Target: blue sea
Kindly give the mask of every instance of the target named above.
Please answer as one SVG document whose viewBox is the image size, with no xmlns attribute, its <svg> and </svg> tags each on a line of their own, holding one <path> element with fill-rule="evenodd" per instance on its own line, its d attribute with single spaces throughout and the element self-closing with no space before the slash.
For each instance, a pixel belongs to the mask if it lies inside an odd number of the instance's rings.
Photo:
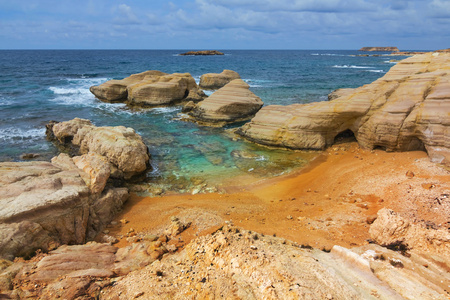
<svg viewBox="0 0 450 300">
<path fill-rule="evenodd" d="M 188 72 L 197 80 L 205 73 L 219 73 L 225 69 L 235 70 L 249 84 L 252 91 L 264 101 L 265 105 L 302 103 L 326 101 L 329 93 L 338 88 L 353 88 L 372 82 L 385 74 L 399 57 L 379 56 L 360 57 L 360 51 L 344 51 L 290 50 L 282 51 L 224 50 L 225 56 L 178 56 L 184 50 L 1 50 L 0 58 L 0 161 L 19 161 L 22 153 L 36 153 L 40 155 L 39 160 L 48 160 L 59 152 L 45 137 L 45 124 L 51 120 L 64 121 L 77 117 L 89 119 L 98 126 L 111 126 L 122 125 L 134 128 L 144 139 L 152 156 L 152 170 L 147 173 L 147 180 L 168 190 L 189 191 L 190 185 L 202 182 L 210 186 L 217 185 L 223 180 L 232 182 L 234 178 L 252 178 L 256 180 L 284 174 L 304 165 L 316 156 L 317 152 L 270 149 L 234 137 L 229 131 L 233 126 L 222 128 L 210 128 L 179 120 L 180 106 L 145 109 L 129 109 L 123 104 L 102 103 L 89 92 L 89 86 L 100 84 L 111 79 L 121 79 L 130 75 L 148 70 L 159 70 L 167 73 Z"/>
</svg>

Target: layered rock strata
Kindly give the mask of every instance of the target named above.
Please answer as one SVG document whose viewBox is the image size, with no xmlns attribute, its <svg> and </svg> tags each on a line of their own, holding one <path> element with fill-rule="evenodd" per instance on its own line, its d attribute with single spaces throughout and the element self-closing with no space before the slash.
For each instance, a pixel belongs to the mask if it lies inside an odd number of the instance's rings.
<svg viewBox="0 0 450 300">
<path fill-rule="evenodd" d="M 215 90 L 221 88 L 230 82 L 235 79 L 240 79 L 240 75 L 236 72 L 231 70 L 223 70 L 222 73 L 208 73 L 201 76 L 199 86 L 203 89 L 211 90 Z"/>
<path fill-rule="evenodd" d="M 110 80 L 98 86 L 93 86 L 89 89 L 98 99 L 108 102 L 124 102 L 132 106 L 150 106 L 167 105 L 182 101 L 200 101 L 205 97 L 204 93 L 199 89 L 193 77 L 188 73 L 179 73 L 169 74 L 152 70 L 141 73 L 135 74 L 121 80 Z"/>
<path fill-rule="evenodd" d="M 11 259 L 17 256 L 28 256 L 38 249 L 46 251 L 53 249 L 62 244 L 79 244 L 93 238 L 114 216 L 121 208 L 123 204 L 128 198 L 128 190 L 124 188 L 99 187 L 98 182 L 89 181 L 90 175 L 77 167 L 71 158 L 64 154 L 53 159 L 53 163 L 47 162 L 5 162 L 0 164 L 0 257 Z M 91 166 L 92 171 L 96 166 Z"/>
<path fill-rule="evenodd" d="M 370 84 L 355 89 L 353 93 L 338 98 L 332 101 L 307 104 L 295 104 L 287 106 L 272 105 L 262 108 L 251 121 L 238 130 L 239 134 L 257 143 L 294 149 L 322 149 L 333 144 L 335 137 L 342 132 L 351 130 L 362 147 L 372 149 L 378 147 L 391 151 L 426 150 L 433 161 L 448 163 L 450 158 L 450 53 L 428 53 L 408 58 L 395 65 L 386 75 Z"/>
<path fill-rule="evenodd" d="M 63 122 L 52 122 L 47 125 L 47 136 L 56 142 L 63 145 L 68 145 L 75 148 L 82 157 L 76 159 L 76 164 L 90 173 L 93 173 L 84 167 L 86 159 L 92 162 L 88 165 L 97 165 L 97 170 L 104 169 L 97 172 L 95 176 L 99 176 L 98 172 L 112 177 L 128 179 L 136 175 L 143 173 L 149 166 L 149 155 L 147 147 L 140 136 L 131 128 L 127 128 L 123 126 L 109 127 L 98 127 L 94 125 L 88 120 L 76 118 L 72 120 Z M 107 170 L 109 165 L 109 171 Z"/>
<path fill-rule="evenodd" d="M 226 124 L 248 120 L 263 106 L 263 103 L 259 97 L 249 90 L 249 85 L 240 79 L 235 79 L 214 93 L 206 99 L 193 106 L 188 113 L 192 120 L 203 125 L 222 126 Z"/>
</svg>

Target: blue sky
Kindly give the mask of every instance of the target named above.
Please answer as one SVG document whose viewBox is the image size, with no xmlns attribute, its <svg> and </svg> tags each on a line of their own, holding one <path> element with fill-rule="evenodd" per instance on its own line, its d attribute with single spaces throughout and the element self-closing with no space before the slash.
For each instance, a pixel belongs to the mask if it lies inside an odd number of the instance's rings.
<svg viewBox="0 0 450 300">
<path fill-rule="evenodd" d="M 450 0 L 289 0 L 175 0 L 171 1 L 153 0 L 57 0 L 0 0 L 0 49 L 277 49 L 358 49 L 364 46 L 396 46 L 403 50 L 417 49 L 432 50 L 450 47 Z"/>
</svg>

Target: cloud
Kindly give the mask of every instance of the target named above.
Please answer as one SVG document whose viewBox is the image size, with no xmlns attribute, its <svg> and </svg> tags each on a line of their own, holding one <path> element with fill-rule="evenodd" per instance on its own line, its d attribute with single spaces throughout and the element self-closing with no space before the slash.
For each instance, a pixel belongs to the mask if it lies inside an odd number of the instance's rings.
<svg viewBox="0 0 450 300">
<path fill-rule="evenodd" d="M 120 4 L 117 8 L 118 16 L 114 19 L 114 23 L 124 25 L 137 25 L 142 23 L 138 18 L 133 12 L 130 6 L 129 6 L 125 4 Z"/>
<path fill-rule="evenodd" d="M 433 0 L 430 5 L 430 8 L 431 16 L 437 18 L 450 18 L 450 1 L 448 0 Z"/>
</svg>

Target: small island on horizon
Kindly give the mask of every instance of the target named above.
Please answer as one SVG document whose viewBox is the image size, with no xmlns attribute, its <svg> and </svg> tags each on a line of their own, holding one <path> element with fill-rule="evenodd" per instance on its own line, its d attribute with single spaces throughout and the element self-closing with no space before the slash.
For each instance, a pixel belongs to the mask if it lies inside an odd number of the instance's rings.
<svg viewBox="0 0 450 300">
<path fill-rule="evenodd" d="M 202 50 L 200 51 L 190 51 L 183 53 L 182 53 L 178 55 L 185 56 L 195 56 L 202 55 L 200 56 L 209 55 L 223 55 L 225 54 L 216 50 Z"/>
</svg>

